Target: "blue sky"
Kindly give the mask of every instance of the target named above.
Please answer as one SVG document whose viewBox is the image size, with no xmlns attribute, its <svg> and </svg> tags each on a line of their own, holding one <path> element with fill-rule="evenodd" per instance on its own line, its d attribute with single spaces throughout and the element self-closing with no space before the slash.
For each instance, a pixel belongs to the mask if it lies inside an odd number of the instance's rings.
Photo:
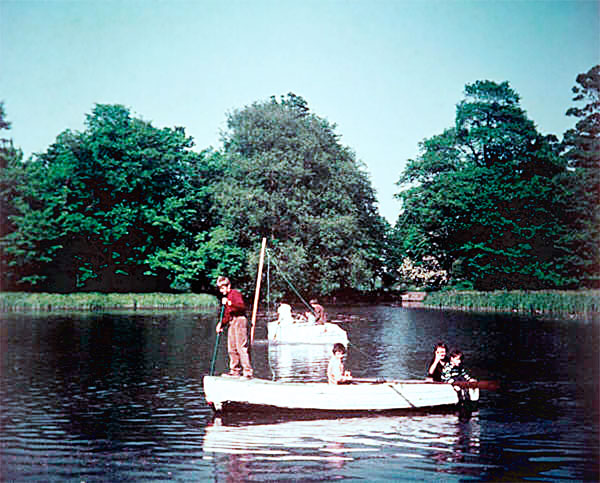
<svg viewBox="0 0 600 483">
<path fill-rule="evenodd" d="M 396 184 L 407 160 L 417 155 L 419 142 L 451 126 L 465 85 L 480 79 L 509 82 L 521 96 L 523 107 L 542 133 L 561 135 L 575 123 L 564 114 L 573 103 L 571 90 L 577 75 L 600 62 L 600 3 L 595 0 L 476 0 L 410 1 L 406 0 L 186 1 L 0 0 L 0 96 L 13 129 L 8 134 L 27 155 L 44 151 L 64 129 L 82 130 L 84 119 L 96 103 L 123 103 L 136 115 L 160 127 L 184 126 L 198 148 L 219 147 L 227 113 L 258 101 L 292 92 L 305 98 L 312 112 L 336 124 L 343 144 L 352 148 L 366 167 L 377 194 L 381 214 L 394 224 L 401 206 L 392 196 L 400 190 Z"/>
</svg>

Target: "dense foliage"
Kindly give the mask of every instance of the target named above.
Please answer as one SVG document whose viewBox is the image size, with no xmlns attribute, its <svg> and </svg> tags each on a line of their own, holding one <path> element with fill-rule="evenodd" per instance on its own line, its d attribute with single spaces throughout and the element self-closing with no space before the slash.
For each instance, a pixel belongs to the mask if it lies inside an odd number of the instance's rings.
<svg viewBox="0 0 600 483">
<path fill-rule="evenodd" d="M 478 81 L 465 87 L 464 99 L 458 103 L 454 125 L 421 142 L 419 156 L 409 161 L 399 181 L 402 210 L 393 230 L 378 213 L 376 196 L 363 165 L 349 148 L 341 144 L 335 125 L 311 112 L 304 98 L 292 94 L 255 103 L 228 114 L 222 149 L 197 152 L 183 128 L 157 128 L 120 105 L 98 105 L 87 115 L 84 132 L 64 131 L 46 151 L 26 160 L 4 133 L 11 127 L 0 102 L 0 276 L 3 291 L 100 292 L 213 291 L 216 275 L 226 274 L 250 296 L 262 237 L 266 237 L 280 275 L 269 280 L 275 297 L 291 292 L 283 277 L 306 297 L 371 291 L 400 283 L 414 287 L 451 287 L 493 290 L 596 287 L 600 282 L 600 202 L 600 65 L 577 77 L 572 106 L 566 114 L 578 119 L 559 144 L 557 137 L 542 135 L 520 106 L 519 96 L 507 82 Z"/>
<path fill-rule="evenodd" d="M 569 164 L 569 172 L 564 178 L 564 186 L 569 195 L 568 199 L 565 235 L 559 240 L 571 253 L 569 266 L 571 274 L 581 286 L 594 287 L 600 286 L 600 124 L 600 65 L 596 65 L 586 73 L 579 74 L 576 79 L 577 85 L 573 87 L 573 100 L 578 105 L 569 109 L 567 115 L 577 118 L 576 126 L 565 133 L 563 141 L 564 155 Z"/>
<path fill-rule="evenodd" d="M 499 84 L 489 81 L 480 81 L 466 86 L 464 100 L 457 105 L 455 126 L 422 142 L 420 157 L 409 162 L 399 182 L 405 189 L 399 195 L 404 205 L 396 227 L 397 237 L 403 244 L 403 254 L 418 262 L 433 256 L 451 276 L 453 282 L 483 290 L 496 289 L 559 287 L 569 283 L 561 264 L 566 253 L 553 242 L 560 235 L 562 227 L 560 193 L 557 175 L 565 172 L 566 165 L 558 155 L 558 143 L 554 136 L 541 136 L 519 105 L 519 96 L 506 82 Z"/>
<path fill-rule="evenodd" d="M 348 290 L 373 290 L 380 279 L 383 263 L 383 244 L 389 227 L 378 213 L 375 195 L 364 169 L 349 149 L 341 145 L 334 126 L 310 112 L 305 99 L 290 93 L 279 101 L 273 97 L 269 101 L 253 104 L 228 116 L 228 131 L 224 136 L 224 155 L 227 167 L 223 178 L 217 189 L 217 208 L 224 226 L 232 233 L 237 244 L 251 253 L 248 276 L 254 276 L 259 243 L 262 237 L 267 237 L 280 269 L 305 294 L 330 294 Z M 281 277 L 274 287 L 284 291 Z"/>
<path fill-rule="evenodd" d="M 12 224 L 3 238 L 7 268 L 3 275 L 4 288 L 59 292 L 80 291 L 116 292 L 149 291 L 210 291 L 217 275 L 225 273 L 246 289 L 254 277 L 260 237 L 268 236 L 286 276 L 308 295 L 347 289 L 362 290 L 372 289 L 382 268 L 381 245 L 388 227 L 378 214 L 370 181 L 350 150 L 340 145 L 333 126 L 309 112 L 303 99 L 290 94 L 284 101 L 255 104 L 231 115 L 223 152 L 205 151 L 199 154 L 190 150 L 193 144 L 182 128 L 154 128 L 150 123 L 133 117 L 127 108 L 117 105 L 97 105 L 87 117 L 85 132 L 64 131 L 47 150 L 24 163 L 2 159 L 16 168 L 3 170 L 3 212 Z"/>
<path fill-rule="evenodd" d="M 14 231 L 15 227 L 12 218 L 16 215 L 17 211 L 13 201 L 17 198 L 18 186 L 23 185 L 23 180 L 24 172 L 22 164 L 22 152 L 14 147 L 12 140 L 4 137 L 0 137 L 0 240 L 6 235 Z M 7 252 L 4 244 L 0 242 L 0 287 L 5 290 L 15 288 L 17 281 L 14 272 L 9 265 L 15 262 Z M 4 104 L 0 102 L 0 132 L 7 131 L 10 129 L 10 124 L 6 119 L 4 108 Z"/>
<path fill-rule="evenodd" d="M 168 275 L 152 262 L 157 252 L 202 229 L 208 222 L 201 209 L 202 201 L 201 190 L 194 175 L 199 156 L 190 150 L 192 143 L 181 128 L 156 130 L 150 123 L 132 118 L 126 107 L 115 105 L 97 105 L 86 120 L 86 130 L 82 133 L 67 131 L 60 134 L 48 150 L 25 163 L 26 174 L 17 186 L 18 190 L 11 202 L 17 212 L 11 217 L 16 229 L 4 237 L 4 246 L 11 259 L 11 273 L 23 286 L 60 292 L 80 290 L 113 291 L 144 291 L 169 289 Z"/>
</svg>

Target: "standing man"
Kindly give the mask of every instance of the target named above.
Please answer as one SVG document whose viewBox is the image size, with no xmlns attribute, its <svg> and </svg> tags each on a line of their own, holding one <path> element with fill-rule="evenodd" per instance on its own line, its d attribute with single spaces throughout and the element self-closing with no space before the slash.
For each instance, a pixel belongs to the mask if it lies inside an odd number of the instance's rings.
<svg viewBox="0 0 600 483">
<path fill-rule="evenodd" d="M 243 377 L 248 378 L 252 378 L 253 374 L 248 348 L 249 347 L 248 334 L 248 326 L 247 319 L 245 315 L 246 307 L 242 295 L 238 290 L 232 289 L 228 277 L 219 276 L 217 280 L 217 287 L 223 296 L 222 301 L 224 308 L 224 312 L 222 320 L 217 324 L 216 331 L 218 333 L 222 332 L 224 326 L 228 326 L 228 334 L 227 339 L 228 351 L 230 366 L 229 376 L 237 377 L 241 376 L 243 371 Z"/>
</svg>

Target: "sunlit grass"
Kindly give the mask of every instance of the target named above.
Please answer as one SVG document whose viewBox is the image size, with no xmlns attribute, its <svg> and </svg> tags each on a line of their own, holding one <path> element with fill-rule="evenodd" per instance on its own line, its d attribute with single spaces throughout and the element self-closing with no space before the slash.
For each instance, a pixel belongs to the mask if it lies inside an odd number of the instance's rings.
<svg viewBox="0 0 600 483">
<path fill-rule="evenodd" d="M 79 293 L 65 294 L 45 293 L 1 292 L 0 297 L 0 311 L 39 311 L 62 310 L 78 310 L 97 311 L 119 309 L 169 309 L 200 308 L 215 307 L 219 300 L 213 295 L 203 294 L 129 293 L 125 294 L 117 293 L 110 294 L 96 293 Z"/>
<path fill-rule="evenodd" d="M 482 310 L 505 311 L 535 314 L 584 314 L 600 312 L 600 290 L 578 290 L 576 291 L 496 291 L 490 292 L 458 291 L 436 292 L 428 294 L 424 302 L 425 306 L 441 308 L 448 308 L 474 310 Z"/>
</svg>

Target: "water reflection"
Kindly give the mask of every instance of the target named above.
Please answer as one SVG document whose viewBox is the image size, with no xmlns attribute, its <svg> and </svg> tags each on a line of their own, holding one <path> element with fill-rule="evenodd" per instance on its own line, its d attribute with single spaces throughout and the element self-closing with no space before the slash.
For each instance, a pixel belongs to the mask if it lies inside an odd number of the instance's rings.
<svg viewBox="0 0 600 483">
<path fill-rule="evenodd" d="M 327 379 L 327 367 L 331 354 L 332 345 L 328 344 L 319 345 L 317 344 L 279 344 L 269 343 L 268 350 L 268 361 L 273 380 L 280 380 L 289 382 L 324 381 Z"/>
<path fill-rule="evenodd" d="M 249 417 L 245 415 L 217 417 L 207 426 L 203 446 L 204 457 L 226 465 L 229 472 L 244 481 L 248 476 L 248 455 L 252 455 L 252 460 L 277 462 L 290 461 L 317 466 L 326 480 L 327 471 L 338 470 L 364 458 L 389 460 L 407 458 L 412 461 L 411 465 L 415 469 L 454 474 L 480 474 L 480 426 L 477 416 L 465 422 L 453 413 L 429 413 L 423 414 L 391 415 L 348 417 L 338 415 L 309 417 L 305 415 L 279 417 L 266 415 Z M 383 477 L 375 466 L 371 478 L 377 480 Z"/>
</svg>

